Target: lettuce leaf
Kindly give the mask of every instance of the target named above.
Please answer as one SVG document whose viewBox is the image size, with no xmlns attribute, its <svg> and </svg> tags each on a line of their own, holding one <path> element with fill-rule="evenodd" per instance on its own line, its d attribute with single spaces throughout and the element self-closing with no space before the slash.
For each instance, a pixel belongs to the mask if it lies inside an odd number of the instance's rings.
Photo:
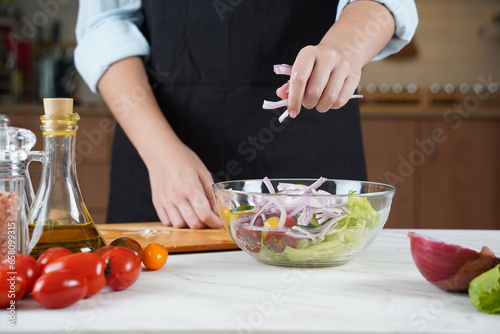
<svg viewBox="0 0 500 334">
<path fill-rule="evenodd" d="M 494 314 L 500 314 L 500 264 L 471 280 L 468 291 L 471 302 L 476 308 L 483 312 Z"/>
</svg>

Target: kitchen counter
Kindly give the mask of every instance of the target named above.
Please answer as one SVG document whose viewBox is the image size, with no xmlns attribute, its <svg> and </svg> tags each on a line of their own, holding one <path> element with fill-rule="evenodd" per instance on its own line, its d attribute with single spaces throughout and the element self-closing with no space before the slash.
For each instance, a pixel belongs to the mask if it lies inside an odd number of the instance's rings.
<svg viewBox="0 0 500 334">
<path fill-rule="evenodd" d="M 6 315 L 0 318 L 0 333 L 245 333 L 483 333 L 497 333 L 500 326 L 500 315 L 492 315 L 480 312 L 471 305 L 466 294 L 444 292 L 427 282 L 417 270 L 412 260 L 409 248 L 408 229 L 385 229 L 367 251 L 350 263 L 342 266 L 323 268 L 298 268 L 278 267 L 260 264 L 241 251 L 226 251 L 195 253 L 171 254 L 166 266 L 158 271 L 144 271 L 134 285 L 127 290 L 119 292 L 103 291 L 89 299 L 81 301 L 66 309 L 46 310 L 30 299 L 18 301 L 16 313 L 17 327 L 8 327 Z M 498 256 L 500 252 L 500 230 L 412 230 L 475 249 L 487 244 Z"/>
</svg>

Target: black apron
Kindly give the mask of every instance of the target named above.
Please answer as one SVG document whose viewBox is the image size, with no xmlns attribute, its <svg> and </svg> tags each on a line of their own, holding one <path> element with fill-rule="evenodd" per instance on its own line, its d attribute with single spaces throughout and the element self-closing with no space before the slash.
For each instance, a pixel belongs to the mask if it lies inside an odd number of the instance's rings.
<svg viewBox="0 0 500 334">
<path fill-rule="evenodd" d="M 324 113 L 303 109 L 296 119 L 289 119 L 281 124 L 276 119 L 284 110 L 271 111 L 262 109 L 263 100 L 279 100 L 275 93 L 276 89 L 288 80 L 287 76 L 273 74 L 273 65 L 281 63 L 292 64 L 300 49 L 307 45 L 316 45 L 335 21 L 337 1 L 325 0 L 225 0 L 143 0 L 144 21 L 143 31 L 151 46 L 151 54 L 145 63 L 155 96 L 166 117 L 182 141 L 198 154 L 212 174 L 215 181 L 255 178 L 316 178 L 365 179 L 366 175 L 357 101 L 350 101 L 344 108 Z M 119 125 L 116 131 L 113 153 L 110 196 L 107 222 L 112 223 L 150 221 L 159 221 L 152 203 L 147 168 Z"/>
</svg>

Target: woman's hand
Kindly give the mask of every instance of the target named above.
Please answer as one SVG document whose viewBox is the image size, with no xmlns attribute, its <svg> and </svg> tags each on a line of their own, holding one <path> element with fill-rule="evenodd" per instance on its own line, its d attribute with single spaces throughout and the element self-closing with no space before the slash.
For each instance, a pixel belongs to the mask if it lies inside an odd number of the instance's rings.
<svg viewBox="0 0 500 334">
<path fill-rule="evenodd" d="M 197 155 L 181 142 L 169 148 L 169 153 L 165 155 L 168 159 L 158 158 L 148 166 L 154 207 L 163 225 L 179 228 L 187 227 L 197 229 L 208 227 L 215 228 L 221 228 L 222 224 L 216 212 L 216 208 L 211 187 L 213 180 L 211 175 Z"/>
<path fill-rule="evenodd" d="M 323 45 L 321 44 L 316 46 L 306 46 L 299 53 L 293 65 L 290 80 L 277 90 L 277 95 L 283 99 L 288 99 L 288 110 L 291 117 L 296 117 L 302 105 L 308 109 L 315 109 L 320 112 L 325 112 L 331 109 L 338 109 L 345 105 L 357 87 L 360 81 L 361 69 L 363 65 L 362 61 L 354 57 L 347 57 L 338 49 L 334 45 L 328 44 Z"/>
<path fill-rule="evenodd" d="M 350 3 L 345 7 L 337 22 L 330 28 L 318 45 L 305 47 L 299 52 L 293 65 L 290 81 L 277 90 L 277 95 L 283 99 L 288 98 L 288 111 L 291 117 L 296 117 L 302 106 L 308 109 L 316 108 L 320 112 L 325 112 L 331 109 L 337 109 L 345 105 L 359 84 L 362 67 L 371 61 L 384 47 L 389 42 L 395 31 L 395 23 L 391 12 L 382 4 L 375 1 L 363 1 L 359 0 Z"/>
</svg>

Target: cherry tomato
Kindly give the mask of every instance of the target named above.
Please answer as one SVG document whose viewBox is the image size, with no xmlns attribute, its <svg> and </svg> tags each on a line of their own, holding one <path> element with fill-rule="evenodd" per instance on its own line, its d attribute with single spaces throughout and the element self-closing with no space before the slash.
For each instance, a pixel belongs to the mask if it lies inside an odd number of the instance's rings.
<svg viewBox="0 0 500 334">
<path fill-rule="evenodd" d="M 294 218 L 292 217 L 287 217 L 285 222 L 285 226 L 288 227 L 292 227 L 296 225 L 296 222 Z"/>
<path fill-rule="evenodd" d="M 239 240 L 242 247 L 251 252 L 257 253 L 260 251 L 261 245 L 260 241 L 261 237 L 261 232 L 259 231 L 253 231 L 242 227 L 243 228 L 239 228 L 236 232 L 236 238 Z"/>
<path fill-rule="evenodd" d="M 87 292 L 87 281 L 85 277 L 76 273 L 66 270 L 58 270 L 43 275 L 38 278 L 34 285 L 32 293 L 35 300 L 46 308 L 61 308 L 69 306 L 84 298 Z"/>
<path fill-rule="evenodd" d="M 42 272 L 44 268 L 47 264 L 56 259 L 67 255 L 74 254 L 69 249 L 62 247 L 53 247 L 46 250 L 40 255 L 38 259 L 38 263 L 40 264 L 40 269 Z"/>
<path fill-rule="evenodd" d="M 19 272 L 25 275 L 28 281 L 27 293 L 31 292 L 34 283 L 40 274 L 40 266 L 36 259 L 32 256 L 25 254 L 18 254 L 12 258 L 6 258 L 1 262 L 8 265 L 12 272 Z"/>
<path fill-rule="evenodd" d="M 106 285 L 116 291 L 123 290 L 131 286 L 138 278 L 142 269 L 141 264 L 141 260 L 132 250 L 122 247 L 112 247 L 104 252 L 102 255 L 103 260 L 107 263 L 106 274 L 107 280 Z"/>
<path fill-rule="evenodd" d="M 168 257 L 168 250 L 163 246 L 157 243 L 152 243 L 144 248 L 143 253 L 143 263 L 147 269 L 152 270 L 157 270 L 163 267 L 167 261 Z"/>
<path fill-rule="evenodd" d="M 131 250 L 142 260 L 143 254 L 143 250 L 141 245 L 135 240 L 131 238 L 127 237 L 122 237 L 112 241 L 110 245 L 113 246 L 117 246 L 127 248 Z"/>
<path fill-rule="evenodd" d="M 3 263 L 0 263 L 0 308 L 8 307 L 13 304 L 18 300 L 22 298 L 26 292 L 28 287 L 28 280 L 24 274 L 20 272 L 15 273 L 10 270 L 9 266 Z"/>
<path fill-rule="evenodd" d="M 106 282 L 105 272 L 106 264 L 102 258 L 98 255 L 90 252 L 85 253 L 76 253 L 56 259 L 47 264 L 42 271 L 42 275 L 52 272 L 67 270 L 85 277 L 87 281 L 87 291 L 85 297 L 86 298 L 90 297 L 96 294 L 105 286 Z"/>
<path fill-rule="evenodd" d="M 273 251 L 277 253 L 282 253 L 287 246 L 294 248 L 296 247 L 296 239 L 288 236 L 281 232 L 269 232 L 264 240 L 264 245 L 269 248 Z"/>
<path fill-rule="evenodd" d="M 115 246 L 103 246 L 99 248 L 92 252 L 102 257 L 103 254 L 107 251 L 113 248 Z"/>
</svg>

